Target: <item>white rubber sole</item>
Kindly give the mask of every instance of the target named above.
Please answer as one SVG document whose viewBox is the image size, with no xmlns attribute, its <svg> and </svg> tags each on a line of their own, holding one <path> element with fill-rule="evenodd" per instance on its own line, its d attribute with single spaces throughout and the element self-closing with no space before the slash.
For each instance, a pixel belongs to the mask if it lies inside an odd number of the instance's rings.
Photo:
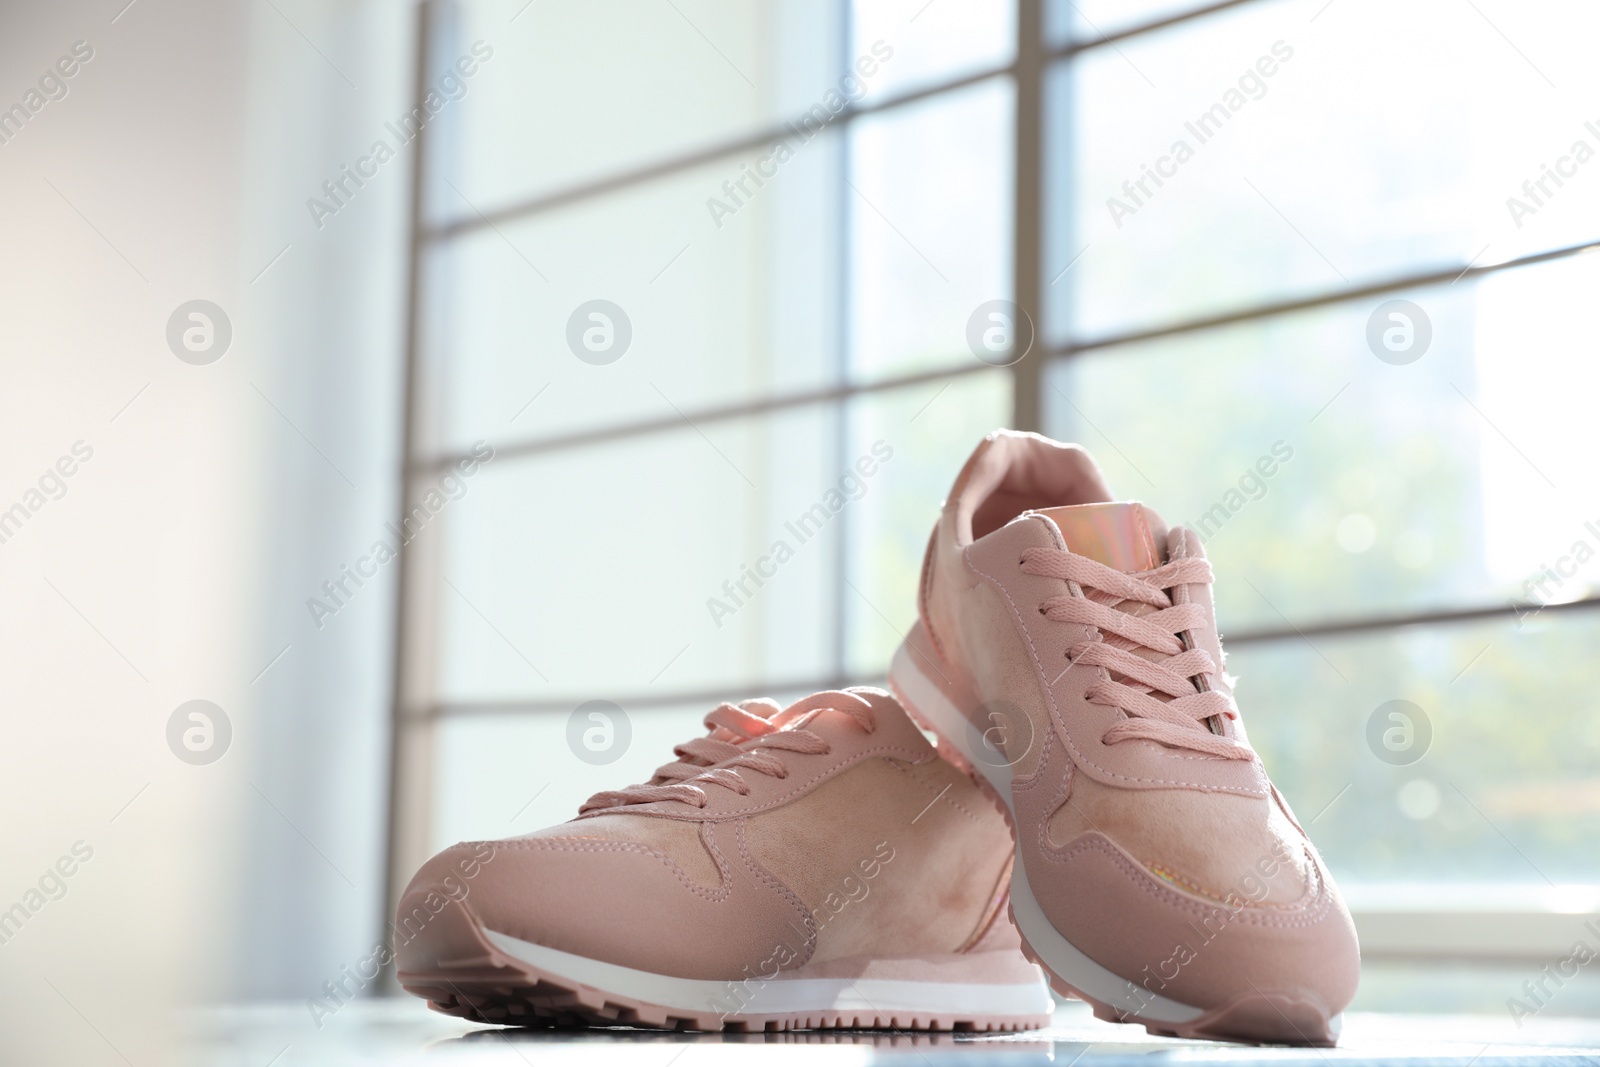
<svg viewBox="0 0 1600 1067">
<path fill-rule="evenodd" d="M 602 962 L 533 943 L 490 930 L 483 931 L 488 940 L 503 953 L 558 978 L 678 1012 L 700 1015 L 794 1015 L 822 1013 L 1011 1016 L 1049 1016 L 1055 1005 L 1043 982 L 1008 985 L 858 978 L 789 978 L 781 974 L 768 978 L 757 976 L 741 982 L 684 979 Z"/>
<path fill-rule="evenodd" d="M 1055 929 L 1030 889 L 1019 848 L 1013 865 L 1010 891 L 1012 914 L 1019 931 L 1046 968 L 1076 991 L 1128 1015 L 1159 1024 L 1176 1026 L 1193 1022 L 1205 1014 L 1205 1010 L 1144 990 L 1092 960 Z M 922 671 L 904 643 L 895 653 L 889 673 L 889 683 L 904 706 L 958 750 L 969 766 L 984 779 L 1006 808 L 1013 827 L 1017 824 L 1011 798 L 1012 775 L 1010 768 L 981 758 L 972 750 L 970 721 Z"/>
<path fill-rule="evenodd" d="M 482 1022 L 530 1027 L 629 1026 L 702 1031 L 782 1031 L 802 1029 L 887 1028 L 902 1031 L 1018 1031 L 1047 1027 L 1055 1004 L 1036 969 L 998 974 L 999 981 L 962 981 L 997 961 L 962 956 L 921 959 L 863 959 L 854 979 L 835 974 L 754 976 L 740 981 L 691 980 L 602 962 L 486 929 L 462 904 L 451 903 L 416 937 L 397 948 L 397 976 L 403 987 L 443 1013 Z M 916 980 L 924 973 L 939 974 L 941 981 Z"/>
</svg>

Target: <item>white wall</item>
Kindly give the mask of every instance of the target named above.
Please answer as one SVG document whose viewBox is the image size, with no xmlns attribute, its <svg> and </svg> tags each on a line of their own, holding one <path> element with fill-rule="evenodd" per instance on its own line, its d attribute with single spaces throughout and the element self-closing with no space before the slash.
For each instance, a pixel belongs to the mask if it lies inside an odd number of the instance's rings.
<svg viewBox="0 0 1600 1067">
<path fill-rule="evenodd" d="M 371 942 L 377 931 L 391 592 L 382 577 L 319 633 L 303 604 L 393 511 L 407 158 L 395 161 L 319 233 L 303 202 L 340 163 L 353 161 L 407 94 L 411 25 L 410 5 L 300 0 L 221 5 L 198 0 L 140 0 L 132 5 L 75 0 L 0 9 L 0 108 L 18 102 L 59 57 L 84 40 L 94 54 L 0 151 L 0 509 L 40 502 L 27 491 L 80 440 L 93 455 L 0 546 L 0 812 L 0 908 L 44 902 L 0 948 L 0 1061 L 161 1063 L 172 1004 L 236 996 L 305 997 Z M 186 765 L 167 748 L 166 721 L 179 704 L 200 697 L 222 706 L 233 727 L 228 753 L 209 766 Z M 220 304 L 233 324 L 231 347 L 209 366 L 179 361 L 164 338 L 172 310 L 195 297 Z M 79 840 L 91 852 L 53 901 L 27 892 Z"/>
</svg>

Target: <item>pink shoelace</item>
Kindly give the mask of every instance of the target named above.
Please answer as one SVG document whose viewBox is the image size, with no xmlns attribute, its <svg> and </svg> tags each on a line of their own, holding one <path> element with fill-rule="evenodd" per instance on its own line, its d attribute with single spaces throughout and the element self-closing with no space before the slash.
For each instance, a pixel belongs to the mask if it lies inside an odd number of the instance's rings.
<svg viewBox="0 0 1600 1067">
<path fill-rule="evenodd" d="M 739 772 L 750 771 L 783 780 L 789 774 L 777 751 L 813 754 L 827 753 L 832 747 L 824 736 L 805 728 L 813 711 L 834 710 L 846 714 L 867 734 L 876 730 L 875 714 L 869 702 L 857 694 L 834 690 L 812 694 L 782 710 L 776 702 L 764 698 L 717 705 L 703 720 L 709 734 L 683 743 L 673 748 L 678 760 L 658 768 L 649 783 L 594 794 L 580 809 L 580 814 L 633 804 L 675 801 L 703 809 L 707 801 L 706 786 L 717 785 L 747 796 L 751 787 Z M 786 717 L 781 727 L 772 721 L 782 712 Z"/>
<path fill-rule="evenodd" d="M 1120 708 L 1128 717 L 1106 731 L 1101 739 L 1107 744 L 1138 738 L 1225 759 L 1250 760 L 1256 756 L 1246 745 L 1212 732 L 1204 721 L 1213 718 L 1237 719 L 1238 713 L 1230 697 L 1210 687 L 1210 679 L 1218 669 L 1207 650 L 1189 647 L 1179 635 L 1206 624 L 1204 608 L 1192 602 L 1175 603 L 1167 590 L 1192 584 L 1211 584 L 1213 577 L 1209 562 L 1198 558 L 1175 559 L 1154 569 L 1128 574 L 1082 556 L 1052 548 L 1029 548 L 1023 552 L 1022 569 L 1027 574 L 1060 578 L 1076 584 L 1082 594 L 1050 597 L 1038 609 L 1051 620 L 1093 626 L 1105 636 L 1077 643 L 1067 653 L 1072 665 L 1099 666 L 1115 674 L 1095 682 L 1084 694 L 1090 702 Z M 1128 600 L 1157 609 L 1139 616 L 1115 606 Z M 1166 657 L 1155 662 L 1134 653 L 1140 647 Z"/>
</svg>

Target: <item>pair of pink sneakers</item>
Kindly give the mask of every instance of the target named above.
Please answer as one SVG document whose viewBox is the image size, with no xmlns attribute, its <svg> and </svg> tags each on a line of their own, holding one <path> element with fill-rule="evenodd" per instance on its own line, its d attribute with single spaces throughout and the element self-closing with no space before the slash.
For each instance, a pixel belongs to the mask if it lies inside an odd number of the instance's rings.
<svg viewBox="0 0 1600 1067">
<path fill-rule="evenodd" d="M 648 783 L 591 797 L 575 820 L 519 838 L 457 845 L 427 863 L 403 896 L 395 928 L 399 981 L 441 1011 L 490 1022 L 624 1024 L 701 1029 L 846 1027 L 999 1030 L 1046 1026 L 1053 1006 L 1034 960 L 1059 992 L 1085 998 L 1102 1019 L 1142 1023 L 1154 1034 L 1329 1046 L 1359 978 L 1355 928 L 1326 868 L 1248 743 L 1224 668 L 1210 594 L 1212 573 L 1193 531 L 1167 528 L 1149 507 L 1113 500 L 1088 453 L 1035 435 L 1000 431 L 983 440 L 958 477 L 927 547 L 915 624 L 890 667 L 891 694 L 870 687 L 817 693 L 785 708 L 761 699 L 721 705 Z"/>
</svg>

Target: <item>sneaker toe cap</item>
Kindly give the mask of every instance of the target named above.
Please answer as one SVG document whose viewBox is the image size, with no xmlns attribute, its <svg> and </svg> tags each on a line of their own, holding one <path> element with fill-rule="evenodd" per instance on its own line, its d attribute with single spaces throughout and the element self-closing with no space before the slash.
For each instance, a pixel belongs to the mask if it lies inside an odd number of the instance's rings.
<svg viewBox="0 0 1600 1067">
<path fill-rule="evenodd" d="M 1144 990 L 1205 1010 L 1243 1016 L 1276 1003 L 1299 1006 L 1292 1014 L 1329 1021 L 1352 1001 L 1359 978 L 1359 953 L 1353 921 L 1319 858 L 1306 848 L 1309 883 L 1300 899 L 1287 903 L 1253 901 L 1234 894 L 1230 899 L 1211 899 L 1162 878 L 1100 834 L 1085 834 L 1060 854 L 1069 870 L 1034 890 L 1047 914 L 1066 937 L 1092 959 Z"/>
<path fill-rule="evenodd" d="M 639 842 L 550 837 L 456 844 L 428 861 L 413 879 L 398 905 L 395 928 L 396 954 L 403 971 L 426 963 L 417 956 L 451 951 L 437 934 L 423 938 L 416 933 L 432 924 L 464 929 L 459 920 L 466 917 L 475 928 L 607 963 L 686 978 L 723 978 L 768 959 L 777 941 L 787 941 L 798 955 L 806 944 L 784 920 L 782 901 L 738 886 L 733 878 L 712 889 L 698 883 L 662 852 Z M 435 920 L 448 910 L 454 918 L 446 925 Z M 803 931 L 799 916 L 787 915 Z"/>
</svg>

